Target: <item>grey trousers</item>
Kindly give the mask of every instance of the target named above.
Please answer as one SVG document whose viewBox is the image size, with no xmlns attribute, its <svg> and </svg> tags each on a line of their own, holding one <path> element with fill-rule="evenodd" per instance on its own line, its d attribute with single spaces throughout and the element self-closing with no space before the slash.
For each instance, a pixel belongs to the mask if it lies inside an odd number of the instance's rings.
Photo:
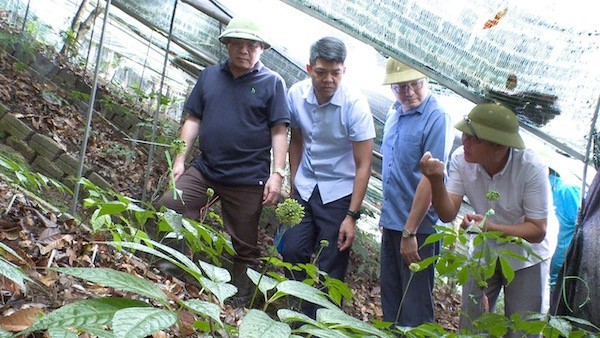
<svg viewBox="0 0 600 338">
<path fill-rule="evenodd" d="M 517 271 L 514 278 L 509 285 L 501 272 L 500 262 L 496 263 L 496 270 L 494 274 L 488 281 L 488 287 L 484 289 L 478 287 L 474 279 L 471 278 L 463 287 L 462 298 L 461 315 L 459 325 L 460 329 L 464 329 L 473 330 L 472 322 L 484 314 L 482 299 L 484 290 L 488 298 L 490 312 L 495 312 L 498 298 L 501 290 L 504 289 L 504 300 L 505 316 L 508 317 L 516 313 L 521 314 L 522 318 L 529 312 L 536 312 L 538 313 L 547 311 L 547 306 L 549 298 L 549 258 L 537 264 Z M 523 333 L 513 332 L 509 331 L 505 337 L 523 337 Z"/>
</svg>

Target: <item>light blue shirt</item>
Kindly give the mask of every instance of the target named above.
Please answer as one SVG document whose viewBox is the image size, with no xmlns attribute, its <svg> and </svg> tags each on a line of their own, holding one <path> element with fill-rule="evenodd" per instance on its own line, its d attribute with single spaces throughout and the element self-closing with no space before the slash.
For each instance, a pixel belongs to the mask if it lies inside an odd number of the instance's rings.
<svg viewBox="0 0 600 338">
<path fill-rule="evenodd" d="M 289 90 L 288 97 L 291 109 L 291 127 L 301 129 L 303 140 L 303 150 L 301 162 L 295 176 L 294 183 L 295 188 L 303 200 L 308 201 L 314 189 L 318 185 L 319 191 L 324 204 L 337 200 L 352 193 L 356 168 L 353 153 L 352 142 L 357 142 L 373 139 L 375 135 L 373 119 L 368 103 L 364 95 L 341 85 L 329 102 L 319 106 L 312 85 L 310 78 L 293 85 Z"/>
<path fill-rule="evenodd" d="M 425 151 L 430 151 L 433 157 L 446 162 L 453 142 L 453 131 L 449 115 L 440 107 L 437 100 L 430 94 L 419 107 L 403 112 L 399 102 L 394 103 L 387 115 L 384 130 L 381 150 L 383 157 L 382 173 L 383 199 L 380 226 L 391 230 L 402 231 L 409 215 L 417 186 L 421 178 L 420 160 Z M 418 229 L 418 233 L 427 234 L 435 232 L 432 227 L 439 219 L 431 207 Z"/>
<path fill-rule="evenodd" d="M 559 230 L 555 252 L 551 259 L 550 276 L 550 285 L 554 286 L 556 282 L 557 277 L 565 259 L 568 249 L 575 232 L 577 218 L 581 200 L 581 187 L 575 184 L 569 182 L 565 182 L 559 177 L 551 173 L 549 176 L 555 209 L 555 212 L 559 222 Z"/>
</svg>

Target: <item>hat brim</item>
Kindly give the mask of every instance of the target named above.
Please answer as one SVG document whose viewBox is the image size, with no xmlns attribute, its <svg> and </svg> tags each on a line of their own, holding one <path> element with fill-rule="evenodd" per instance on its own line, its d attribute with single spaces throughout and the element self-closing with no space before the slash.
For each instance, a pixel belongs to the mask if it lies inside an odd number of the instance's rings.
<svg viewBox="0 0 600 338">
<path fill-rule="evenodd" d="M 226 31 L 218 37 L 220 42 L 225 44 L 227 40 L 228 39 L 232 38 L 239 39 L 243 39 L 247 40 L 258 41 L 264 44 L 265 46 L 264 50 L 267 50 L 271 48 L 271 46 L 269 43 L 253 34 L 241 31 L 236 31 L 230 32 Z"/>
<path fill-rule="evenodd" d="M 406 69 L 406 70 L 389 74 L 386 74 L 383 84 L 385 85 L 399 83 L 408 82 L 424 78 L 428 77 L 427 76 L 413 69 Z"/>
<path fill-rule="evenodd" d="M 497 144 L 519 149 L 525 149 L 525 143 L 519 134 L 510 133 L 491 128 L 481 124 L 476 121 L 471 120 L 471 124 L 478 138 Z M 464 119 L 455 124 L 455 128 L 464 133 L 473 136 L 468 124 Z"/>
</svg>

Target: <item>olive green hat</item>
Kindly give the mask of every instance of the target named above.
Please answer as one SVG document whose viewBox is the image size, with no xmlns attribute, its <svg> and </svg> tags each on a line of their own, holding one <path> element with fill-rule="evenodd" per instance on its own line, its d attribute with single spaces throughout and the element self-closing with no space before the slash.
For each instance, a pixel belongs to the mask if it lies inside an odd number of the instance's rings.
<svg viewBox="0 0 600 338">
<path fill-rule="evenodd" d="M 519 149 L 525 149 L 524 142 L 519 133 L 519 122 L 515 113 L 501 104 L 489 103 L 484 104 L 479 104 L 472 109 L 471 112 L 455 125 L 455 128 L 466 134 L 497 144 Z"/>
<path fill-rule="evenodd" d="M 388 58 L 386 66 L 386 74 L 383 83 L 385 85 L 412 81 L 424 78 L 428 77 L 427 76 L 411 68 L 404 64 L 399 61 L 392 58 Z"/>
<path fill-rule="evenodd" d="M 259 23 L 252 19 L 243 17 L 236 17 L 231 19 L 225 30 L 219 37 L 219 42 L 226 43 L 228 38 L 233 38 L 257 41 L 262 42 L 265 46 L 265 50 L 269 49 L 271 45 L 265 38 L 265 34 L 262 28 Z"/>
</svg>

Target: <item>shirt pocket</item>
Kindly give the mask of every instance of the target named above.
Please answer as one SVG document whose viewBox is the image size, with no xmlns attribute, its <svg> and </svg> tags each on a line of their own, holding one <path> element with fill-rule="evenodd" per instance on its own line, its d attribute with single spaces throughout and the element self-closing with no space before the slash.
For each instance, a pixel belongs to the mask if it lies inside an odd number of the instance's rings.
<svg viewBox="0 0 600 338">
<path fill-rule="evenodd" d="M 422 133 L 404 133 L 398 135 L 398 139 L 396 143 L 396 152 L 399 165 L 402 167 L 413 169 L 419 167 L 420 160 L 422 156 Z"/>
</svg>

